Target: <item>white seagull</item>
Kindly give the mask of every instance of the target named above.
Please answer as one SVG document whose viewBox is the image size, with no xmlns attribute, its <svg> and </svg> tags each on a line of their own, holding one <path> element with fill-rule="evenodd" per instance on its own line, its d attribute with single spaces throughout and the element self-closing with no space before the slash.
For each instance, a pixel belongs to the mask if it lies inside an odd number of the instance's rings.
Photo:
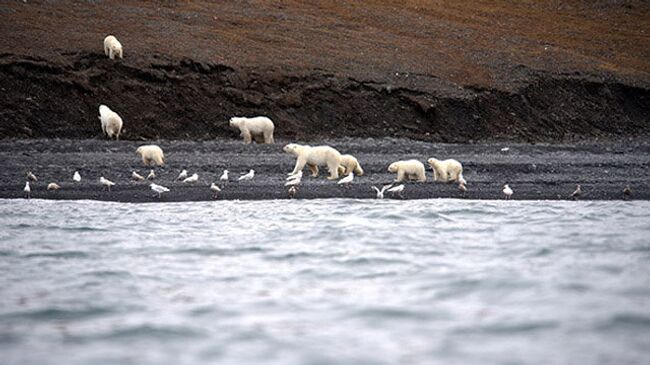
<svg viewBox="0 0 650 365">
<path fill-rule="evenodd" d="M 303 173 L 302 170 L 297 173 L 289 176 L 285 179 L 288 180 L 299 179 L 303 177 Z"/>
<path fill-rule="evenodd" d="M 133 170 L 132 175 L 133 180 L 139 181 L 143 181 L 145 179 L 142 175 L 138 174 L 135 170 L 134 172 Z"/>
<path fill-rule="evenodd" d="M 115 184 L 115 183 L 107 179 L 105 179 L 102 175 L 99 180 L 101 184 L 107 187 L 108 191 L 110 191 L 111 186 L 114 186 Z"/>
<path fill-rule="evenodd" d="M 24 189 L 23 189 L 27 196 L 27 200 L 28 199 L 30 198 L 31 190 L 29 182 L 26 182 Z"/>
<path fill-rule="evenodd" d="M 188 177 L 188 173 L 187 170 L 183 169 L 179 175 L 178 174 L 177 180 L 183 180 L 187 178 Z"/>
<path fill-rule="evenodd" d="M 221 190 L 215 183 L 212 183 L 210 187 L 210 189 L 213 193 L 213 197 L 215 200 L 218 196 L 218 193 L 222 191 Z"/>
<path fill-rule="evenodd" d="M 404 192 L 405 186 L 402 184 L 399 185 L 394 187 L 389 188 L 387 191 L 393 194 L 391 195 L 394 196 L 397 194 L 402 200 L 404 197 L 402 194 L 403 190 Z"/>
<path fill-rule="evenodd" d="M 239 177 L 238 179 L 239 181 L 243 181 L 252 180 L 255 174 L 255 171 L 252 169 L 250 169 L 248 173 Z"/>
<path fill-rule="evenodd" d="M 336 183 L 340 185 L 344 185 L 347 187 L 351 186 L 349 184 L 353 181 L 354 177 L 354 173 L 353 172 L 349 172 L 351 173 L 347 176 L 341 179 Z"/>
<path fill-rule="evenodd" d="M 147 179 L 150 180 L 152 180 L 156 178 L 156 176 L 154 171 L 153 168 L 147 176 Z"/>
<path fill-rule="evenodd" d="M 162 193 L 168 192 L 171 190 L 168 188 L 164 187 L 164 186 L 153 183 L 151 183 L 150 186 L 151 190 L 152 190 L 158 194 L 158 197 L 160 200 Z"/>
<path fill-rule="evenodd" d="M 386 185 L 382 186 L 381 190 L 374 186 L 370 187 L 375 190 L 377 194 L 376 197 L 378 199 L 383 199 L 384 197 L 384 192 L 391 187 L 393 186 L 391 185 Z"/>
<path fill-rule="evenodd" d="M 197 181 L 198 181 L 199 177 L 198 174 L 195 173 L 189 177 L 185 178 L 183 181 L 183 183 L 193 183 Z"/>
<path fill-rule="evenodd" d="M 75 171 L 73 177 L 73 181 L 78 182 L 82 181 L 81 180 L 81 177 L 78 171 Z"/>
<path fill-rule="evenodd" d="M 513 191 L 509 186 L 508 184 L 505 184 L 502 191 L 506 198 L 506 200 L 509 200 L 512 195 L 513 195 Z"/>
<path fill-rule="evenodd" d="M 30 181 L 34 181 L 34 182 L 38 181 L 38 178 L 30 171 L 28 172 L 27 173 L 27 177 Z"/>
<path fill-rule="evenodd" d="M 229 175 L 229 170 L 225 169 L 224 170 L 219 180 L 222 181 L 228 181 L 229 178 L 228 173 Z"/>
</svg>

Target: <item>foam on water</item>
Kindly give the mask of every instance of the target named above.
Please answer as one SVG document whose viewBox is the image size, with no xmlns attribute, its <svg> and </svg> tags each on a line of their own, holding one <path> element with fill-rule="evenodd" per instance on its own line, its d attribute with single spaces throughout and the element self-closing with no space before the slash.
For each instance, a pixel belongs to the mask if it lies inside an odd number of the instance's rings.
<svg viewBox="0 0 650 365">
<path fill-rule="evenodd" d="M 140 364 L 167 363 L 396 364 L 477 364 L 644 363 L 650 355 L 650 202 L 525 202 L 444 200 L 382 201 L 332 199 L 303 201 L 227 201 L 163 204 L 126 204 L 85 201 L 0 200 L 0 350 L 3 364 Z"/>
</svg>

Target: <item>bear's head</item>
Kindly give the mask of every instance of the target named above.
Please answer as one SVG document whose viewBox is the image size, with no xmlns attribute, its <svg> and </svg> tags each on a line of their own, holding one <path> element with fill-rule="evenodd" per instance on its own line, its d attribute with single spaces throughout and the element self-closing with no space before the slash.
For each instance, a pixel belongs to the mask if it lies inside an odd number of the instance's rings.
<svg viewBox="0 0 650 365">
<path fill-rule="evenodd" d="M 100 115 L 105 115 L 111 111 L 106 105 L 100 105 L 99 107 L 99 111 Z"/>
<path fill-rule="evenodd" d="M 244 118 L 238 117 L 232 117 L 229 121 L 229 122 L 230 127 L 238 128 L 240 125 L 243 119 Z"/>
<path fill-rule="evenodd" d="M 427 161 L 429 165 L 433 168 L 434 168 L 439 165 L 440 161 L 437 159 L 433 158 L 429 158 Z"/>
<path fill-rule="evenodd" d="M 397 162 L 395 162 L 388 166 L 388 172 L 392 173 L 396 173 L 397 172 L 399 163 Z"/>
<path fill-rule="evenodd" d="M 143 147 L 145 146 L 141 146 L 136 149 L 136 154 L 142 155 L 143 151 Z"/>
<path fill-rule="evenodd" d="M 291 144 L 288 144 L 283 147 L 283 151 L 286 153 L 292 154 L 296 154 L 298 152 L 296 152 L 299 146 L 300 145 L 293 143 L 289 143 Z"/>
</svg>

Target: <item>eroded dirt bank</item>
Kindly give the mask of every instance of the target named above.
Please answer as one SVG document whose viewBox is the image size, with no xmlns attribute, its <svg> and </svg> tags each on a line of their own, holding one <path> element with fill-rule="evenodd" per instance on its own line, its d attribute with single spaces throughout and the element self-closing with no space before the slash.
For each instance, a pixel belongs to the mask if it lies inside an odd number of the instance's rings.
<svg viewBox="0 0 650 365">
<path fill-rule="evenodd" d="M 506 0 L 486 2 L 406 2 L 373 1 L 356 4 L 306 4 L 298 2 L 82 2 L 63 1 L 2 3 L 0 12 L 0 138 L 92 138 L 100 135 L 97 105 L 108 104 L 125 119 L 124 139 L 208 139 L 238 135 L 226 126 L 229 116 L 266 114 L 276 121 L 278 138 L 310 140 L 339 137 L 397 137 L 440 142 L 469 142 L 503 140 L 523 142 L 569 142 L 587 139 L 615 139 L 650 135 L 650 104 L 650 6 L 644 1 L 611 2 L 576 1 L 527 4 Z M 115 33 L 125 46 L 125 60 L 109 61 L 102 53 L 102 38 L 109 33 Z"/>
</svg>

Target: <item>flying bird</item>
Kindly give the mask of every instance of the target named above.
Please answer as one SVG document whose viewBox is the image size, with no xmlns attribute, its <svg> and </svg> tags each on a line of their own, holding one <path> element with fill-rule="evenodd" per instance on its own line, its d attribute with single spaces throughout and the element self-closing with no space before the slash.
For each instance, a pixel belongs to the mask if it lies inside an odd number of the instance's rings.
<svg viewBox="0 0 650 365">
<path fill-rule="evenodd" d="M 502 191 L 505 196 L 505 199 L 508 200 L 510 199 L 513 194 L 513 190 L 510 188 L 508 184 L 505 184 Z"/>
<path fill-rule="evenodd" d="M 31 194 L 31 190 L 29 182 L 26 182 L 25 186 L 23 190 L 26 194 L 28 200 L 29 199 Z"/>
<path fill-rule="evenodd" d="M 132 174 L 132 179 L 138 181 L 143 181 L 145 178 L 141 175 L 139 174 L 135 171 L 133 171 Z"/>
<path fill-rule="evenodd" d="M 379 199 L 383 199 L 384 197 L 384 192 L 388 189 L 392 187 L 392 183 L 391 185 L 386 185 L 382 186 L 381 190 L 374 186 L 370 187 L 376 191 L 376 198 Z"/>
<path fill-rule="evenodd" d="M 30 171 L 28 173 L 27 171 L 27 176 L 28 180 L 36 182 L 37 180 L 38 182 L 38 178 Z"/>
<path fill-rule="evenodd" d="M 581 187 L 581 186 L 579 183 L 576 187 L 575 191 L 569 196 L 575 200 L 578 200 L 582 194 Z"/>
<path fill-rule="evenodd" d="M 47 184 L 47 190 L 53 191 L 57 191 L 62 187 L 56 183 L 52 183 L 54 182 Z"/>
<path fill-rule="evenodd" d="M 183 180 L 187 178 L 188 176 L 188 172 L 184 168 L 178 176 L 176 180 Z"/>
<path fill-rule="evenodd" d="M 164 186 L 153 183 L 151 183 L 150 186 L 151 190 L 152 190 L 158 194 L 158 197 L 160 200 L 162 193 L 168 192 L 171 190 L 168 188 L 164 187 Z"/>
<path fill-rule="evenodd" d="M 186 183 L 193 183 L 197 181 L 198 181 L 199 177 L 198 174 L 195 173 L 189 177 L 186 178 L 181 182 Z"/>
<path fill-rule="evenodd" d="M 105 179 L 102 175 L 99 180 L 102 185 L 106 186 L 109 192 L 110 192 L 110 188 L 115 185 L 115 183 L 107 179 Z"/>
<path fill-rule="evenodd" d="M 354 173 L 352 172 L 350 172 L 350 174 L 341 179 L 336 183 L 339 185 L 343 185 L 347 187 L 351 186 L 349 184 L 353 181 L 354 177 Z"/>
<path fill-rule="evenodd" d="M 404 192 L 405 186 L 402 184 L 399 185 L 394 187 L 389 188 L 387 191 L 390 192 L 394 197 L 396 194 L 402 199 L 404 199 L 404 197 L 402 194 L 403 190 Z"/>
<path fill-rule="evenodd" d="M 147 174 L 147 179 L 150 180 L 154 180 L 156 177 L 156 175 L 153 169 L 152 169 L 148 175 Z"/>
<path fill-rule="evenodd" d="M 82 181 L 81 180 L 81 177 L 78 171 L 75 171 L 74 175 L 73 173 L 73 181 L 78 182 Z"/>
<path fill-rule="evenodd" d="M 255 174 L 255 171 L 252 169 L 250 169 L 248 173 L 239 177 L 238 179 L 239 181 L 243 181 L 252 180 Z"/>
<path fill-rule="evenodd" d="M 210 187 L 210 189 L 213 193 L 213 199 L 217 199 L 219 191 L 220 192 L 221 192 L 221 188 L 214 183 L 212 183 Z"/>
</svg>

